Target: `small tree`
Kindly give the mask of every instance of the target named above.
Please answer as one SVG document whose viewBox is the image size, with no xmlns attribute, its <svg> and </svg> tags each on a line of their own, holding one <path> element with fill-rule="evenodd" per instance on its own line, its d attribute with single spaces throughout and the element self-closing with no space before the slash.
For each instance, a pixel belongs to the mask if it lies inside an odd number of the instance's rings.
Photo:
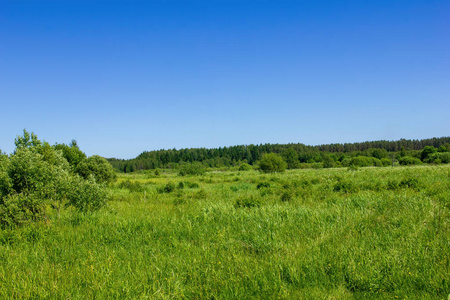
<svg viewBox="0 0 450 300">
<path fill-rule="evenodd" d="M 269 153 L 263 155 L 259 163 L 259 167 L 261 171 L 265 173 L 284 172 L 287 166 L 287 164 L 283 158 L 279 155 L 274 153 Z"/>
<path fill-rule="evenodd" d="M 282 153 L 282 157 L 283 157 L 287 164 L 287 168 L 291 169 L 295 169 L 299 167 L 299 160 L 297 152 L 292 148 L 288 148 L 287 150 Z"/>
<path fill-rule="evenodd" d="M 81 175 L 83 178 L 87 179 L 92 175 L 98 183 L 107 183 L 112 181 L 116 179 L 116 174 L 113 168 L 106 159 L 97 155 L 94 155 L 90 157 L 81 161 L 78 165 L 76 169 L 77 173 Z"/>
<path fill-rule="evenodd" d="M 421 153 L 421 160 L 425 162 L 426 162 L 431 154 L 436 153 L 436 149 L 432 146 L 425 146 Z"/>
</svg>

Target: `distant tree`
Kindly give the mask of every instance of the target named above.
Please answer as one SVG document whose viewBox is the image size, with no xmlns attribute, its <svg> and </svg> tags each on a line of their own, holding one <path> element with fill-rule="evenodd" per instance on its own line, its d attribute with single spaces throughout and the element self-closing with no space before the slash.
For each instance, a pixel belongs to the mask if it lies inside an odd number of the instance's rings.
<svg viewBox="0 0 450 300">
<path fill-rule="evenodd" d="M 406 150 L 404 146 L 401 146 L 400 155 L 400 157 L 402 157 L 406 156 Z"/>
<path fill-rule="evenodd" d="M 252 169 L 252 166 L 246 163 L 242 163 L 239 167 L 239 171 L 247 171 Z"/>
<path fill-rule="evenodd" d="M 324 169 L 325 168 L 331 168 L 335 166 L 335 160 L 329 155 L 324 155 L 323 157 L 323 161 L 322 161 Z"/>
<path fill-rule="evenodd" d="M 417 165 L 422 163 L 420 159 L 414 157 L 408 156 L 406 156 L 399 159 L 399 164 L 402 165 Z"/>
<path fill-rule="evenodd" d="M 193 175 L 201 175 L 205 174 L 206 171 L 203 165 L 199 162 L 192 162 L 194 163 L 189 163 L 183 164 L 180 168 L 179 174 L 180 176 Z"/>
<path fill-rule="evenodd" d="M 287 164 L 287 168 L 290 169 L 295 169 L 299 167 L 299 158 L 297 153 L 293 148 L 289 148 L 283 152 L 282 155 Z"/>
<path fill-rule="evenodd" d="M 436 149 L 432 146 L 425 146 L 421 153 L 421 160 L 425 162 L 426 162 L 431 154 L 436 153 Z"/>
<path fill-rule="evenodd" d="M 287 166 L 287 164 L 284 159 L 280 155 L 273 153 L 268 153 L 263 155 L 259 163 L 259 169 L 265 173 L 284 172 Z"/>
</svg>

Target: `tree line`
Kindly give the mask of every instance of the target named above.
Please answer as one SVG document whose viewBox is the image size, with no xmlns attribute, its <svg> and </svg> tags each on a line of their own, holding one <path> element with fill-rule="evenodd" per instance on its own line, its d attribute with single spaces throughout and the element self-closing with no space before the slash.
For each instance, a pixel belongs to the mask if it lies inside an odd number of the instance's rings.
<svg viewBox="0 0 450 300">
<path fill-rule="evenodd" d="M 443 137 L 420 140 L 411 140 L 403 139 L 396 141 L 374 141 L 358 143 L 330 144 L 310 146 L 299 143 L 281 144 L 240 145 L 227 147 L 211 148 L 193 148 L 145 151 L 133 159 L 128 160 L 113 158 L 108 159 L 109 163 L 119 172 L 126 172 L 163 168 L 180 168 L 183 164 L 200 163 L 205 167 L 216 168 L 239 166 L 245 163 L 252 166 L 256 166 L 264 154 L 273 153 L 283 156 L 289 168 L 311 168 L 348 166 L 352 164 L 361 166 L 374 165 L 389 165 L 395 161 L 401 164 L 416 164 L 420 162 L 438 162 L 446 163 L 447 155 L 436 154 L 427 158 L 422 157 L 422 152 L 425 147 L 432 147 L 431 154 L 448 152 L 450 148 L 450 137 Z M 431 157 L 435 160 L 430 161 Z"/>
</svg>

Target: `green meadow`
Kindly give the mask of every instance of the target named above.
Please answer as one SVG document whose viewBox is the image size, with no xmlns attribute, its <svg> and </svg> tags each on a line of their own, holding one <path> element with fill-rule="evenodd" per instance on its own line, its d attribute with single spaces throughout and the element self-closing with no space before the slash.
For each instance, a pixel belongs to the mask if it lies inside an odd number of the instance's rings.
<svg viewBox="0 0 450 300">
<path fill-rule="evenodd" d="M 349 169 L 345 168 L 290 170 L 280 174 L 265 174 L 255 171 L 211 171 L 195 176 L 180 176 L 177 171 L 161 170 L 157 176 L 152 172 L 121 174 L 108 188 L 111 197 L 106 206 L 97 211 L 84 213 L 69 209 L 62 210 L 60 216 L 49 208 L 47 220 L 0 230 L 0 299 L 290 299 L 448 299 L 450 292 L 450 165 L 428 165 L 424 166 Z"/>
</svg>

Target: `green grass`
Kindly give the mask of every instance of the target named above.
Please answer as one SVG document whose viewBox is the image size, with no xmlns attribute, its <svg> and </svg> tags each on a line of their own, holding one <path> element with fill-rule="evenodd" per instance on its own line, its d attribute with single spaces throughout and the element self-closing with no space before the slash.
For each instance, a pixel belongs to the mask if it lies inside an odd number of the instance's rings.
<svg viewBox="0 0 450 300">
<path fill-rule="evenodd" d="M 269 175 L 251 171 L 209 172 L 202 176 L 180 177 L 175 172 L 152 176 L 141 174 L 122 175 L 111 188 L 113 197 L 106 208 L 92 214 L 80 214 L 66 209 L 60 219 L 55 216 L 45 222 L 0 231 L 0 298 L 99 299 L 338 299 L 447 299 L 450 292 L 450 166 L 422 166 L 399 168 L 362 168 L 356 171 L 343 169 L 299 170 Z M 172 181 L 176 188 L 170 193 L 163 188 Z M 134 184 L 121 184 L 128 180 Z"/>
</svg>

